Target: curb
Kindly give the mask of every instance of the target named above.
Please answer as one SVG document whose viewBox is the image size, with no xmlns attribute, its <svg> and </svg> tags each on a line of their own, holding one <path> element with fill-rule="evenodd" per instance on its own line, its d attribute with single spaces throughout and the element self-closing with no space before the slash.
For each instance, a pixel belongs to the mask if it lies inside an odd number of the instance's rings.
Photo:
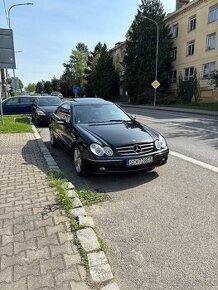
<svg viewBox="0 0 218 290">
<path fill-rule="evenodd" d="M 155 108 L 150 106 L 140 105 L 134 105 L 122 103 L 117 103 L 119 106 L 124 107 L 130 107 L 143 109 L 156 110 L 162 111 L 175 112 L 191 114 L 201 115 L 210 116 L 218 116 L 218 112 L 214 111 L 206 111 L 194 109 L 177 108 L 161 107 L 155 107 Z"/>
<path fill-rule="evenodd" d="M 75 186 L 67 180 L 69 183 L 67 196 L 72 200 L 72 206 L 71 215 L 78 220 L 79 225 L 85 228 L 75 231 L 76 236 L 80 243 L 83 249 L 86 253 L 88 259 L 89 273 L 93 283 L 101 290 L 120 290 L 118 286 L 114 281 L 114 277 L 112 271 L 105 253 L 101 250 L 99 242 L 94 230 L 93 229 L 95 226 L 92 217 L 88 216 L 75 190 Z M 45 159 L 50 170 L 61 172 L 61 171 L 44 143 L 35 126 L 31 124 L 33 131 L 34 136 L 41 151 Z"/>
</svg>

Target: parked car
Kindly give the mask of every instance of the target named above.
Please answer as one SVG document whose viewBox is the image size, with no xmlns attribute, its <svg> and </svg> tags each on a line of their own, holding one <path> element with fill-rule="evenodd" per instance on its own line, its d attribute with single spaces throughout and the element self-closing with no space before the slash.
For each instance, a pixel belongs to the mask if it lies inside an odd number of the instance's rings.
<svg viewBox="0 0 218 290">
<path fill-rule="evenodd" d="M 36 125 L 41 124 L 39 123 L 48 124 L 49 122 L 50 116 L 57 108 L 62 102 L 60 98 L 56 96 L 35 96 L 33 103 L 32 114 L 32 119 Z"/>
<path fill-rule="evenodd" d="M 54 91 L 50 94 L 53 96 L 57 96 L 61 99 L 63 100 L 64 98 L 62 93 L 57 91 Z"/>
<path fill-rule="evenodd" d="M 6 114 L 31 114 L 32 112 L 32 107 L 33 101 L 35 97 L 33 96 L 27 95 L 23 95 L 25 96 L 18 96 L 10 97 L 2 101 L 3 113 Z"/>
<path fill-rule="evenodd" d="M 80 98 L 69 101 L 63 102 L 51 116 L 51 121 L 49 126 L 50 136 L 50 141 L 52 146 L 63 145 L 73 153 L 73 159 L 75 170 L 80 176 L 84 176 L 89 172 L 101 173 L 133 171 L 152 169 L 157 166 L 163 165 L 167 162 L 169 150 L 165 138 L 155 131 L 147 126 L 136 121 L 133 116 L 128 114 L 118 106 L 113 103 L 97 98 Z"/>
</svg>

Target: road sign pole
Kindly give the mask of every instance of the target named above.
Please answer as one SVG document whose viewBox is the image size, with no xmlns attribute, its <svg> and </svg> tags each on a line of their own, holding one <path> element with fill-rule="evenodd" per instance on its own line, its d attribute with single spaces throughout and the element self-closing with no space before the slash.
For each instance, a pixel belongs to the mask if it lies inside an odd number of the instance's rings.
<svg viewBox="0 0 218 290">
<path fill-rule="evenodd" d="M 0 78 L 0 103 L 1 117 L 1 122 L 3 126 L 4 124 L 3 113 L 2 98 L 2 85 L 3 85 L 1 81 L 1 76 Z"/>
<path fill-rule="evenodd" d="M 155 87 L 154 91 L 155 89 L 154 94 L 154 108 L 156 105 L 156 99 L 157 93 L 157 89 Z"/>
</svg>

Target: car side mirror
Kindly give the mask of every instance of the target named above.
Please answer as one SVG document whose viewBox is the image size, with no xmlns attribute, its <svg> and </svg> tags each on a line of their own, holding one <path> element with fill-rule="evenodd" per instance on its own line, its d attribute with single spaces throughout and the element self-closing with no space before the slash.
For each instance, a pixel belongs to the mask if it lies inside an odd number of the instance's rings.
<svg viewBox="0 0 218 290">
<path fill-rule="evenodd" d="M 130 117 L 134 120 L 136 120 L 136 115 L 130 115 Z"/>
</svg>

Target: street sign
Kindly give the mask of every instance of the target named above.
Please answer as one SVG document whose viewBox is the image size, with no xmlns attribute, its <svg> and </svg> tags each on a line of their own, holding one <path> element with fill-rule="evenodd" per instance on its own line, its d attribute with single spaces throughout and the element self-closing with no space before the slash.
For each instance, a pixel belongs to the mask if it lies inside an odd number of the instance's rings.
<svg viewBox="0 0 218 290">
<path fill-rule="evenodd" d="M 79 86 L 75 85 L 73 87 L 73 91 L 75 94 L 79 94 L 81 90 L 81 88 Z"/>
<path fill-rule="evenodd" d="M 14 90 L 17 89 L 19 89 L 19 78 L 17 77 L 14 78 L 13 76 L 11 79 L 11 85 Z"/>
<path fill-rule="evenodd" d="M 13 31 L 10 29 L 6 29 L 0 28 L 0 68 L 10 69 L 14 69 L 16 68 L 15 61 L 14 44 L 13 41 Z"/>
<path fill-rule="evenodd" d="M 157 89 L 160 85 L 161 84 L 157 81 L 159 80 L 156 80 L 151 84 L 154 89 Z"/>
</svg>

